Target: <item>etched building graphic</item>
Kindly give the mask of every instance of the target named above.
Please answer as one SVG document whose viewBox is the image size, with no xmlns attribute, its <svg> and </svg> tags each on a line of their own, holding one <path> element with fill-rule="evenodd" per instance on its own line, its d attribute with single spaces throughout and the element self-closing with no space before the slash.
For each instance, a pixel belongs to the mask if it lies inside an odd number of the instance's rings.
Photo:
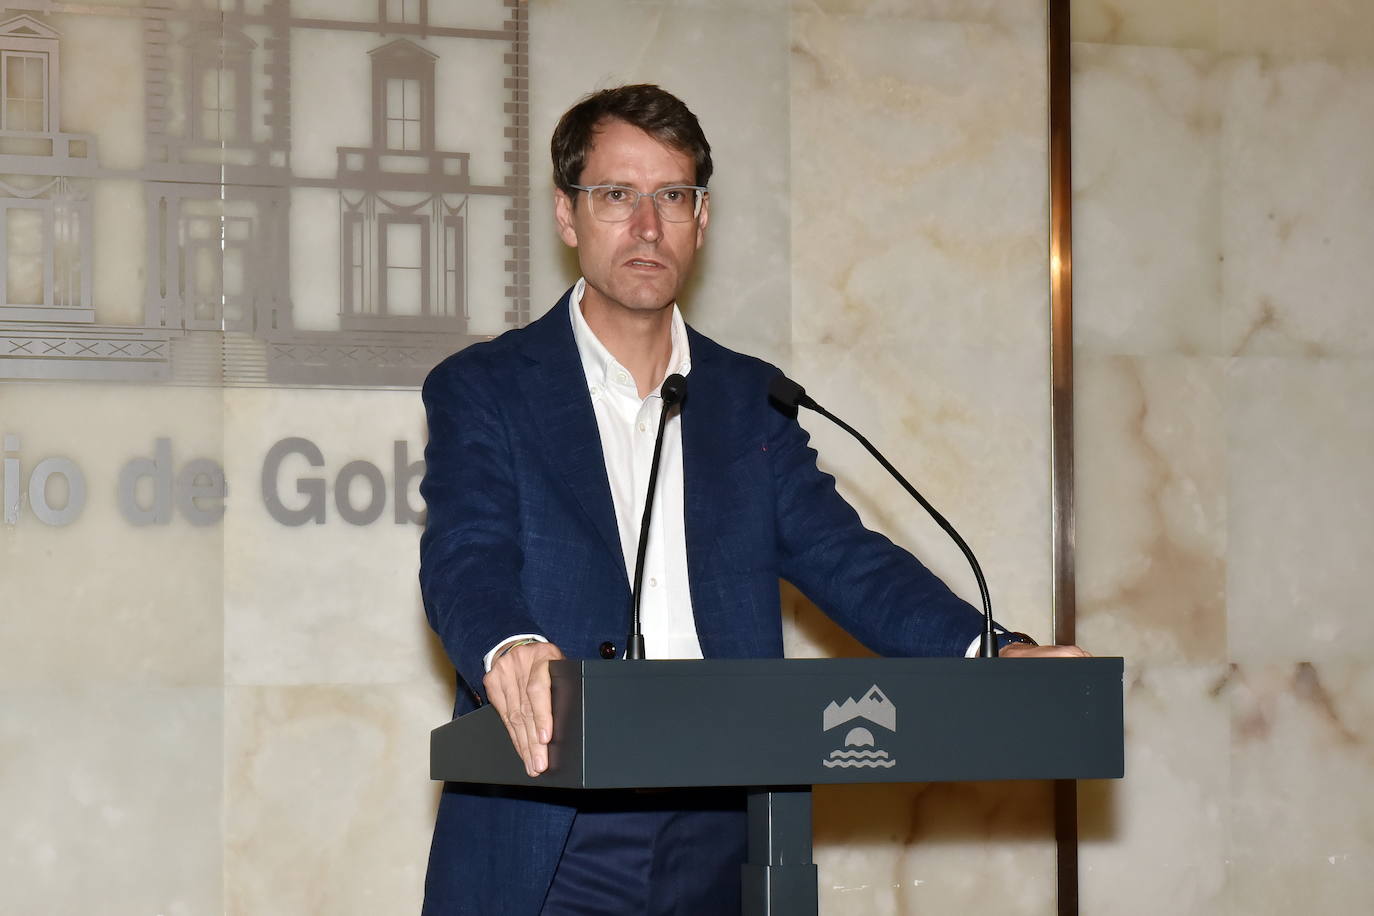
<svg viewBox="0 0 1374 916">
<path fill-rule="evenodd" d="M 95 151 L 93 137 L 61 132 L 59 34 L 31 16 L 19 15 L 0 23 L 0 156 L 5 165 L 0 181 L 0 234 L 4 244 L 4 257 L 0 259 L 0 289 L 5 294 L 0 319 L 8 321 L 92 322 L 93 318 L 89 271 L 91 236 L 88 192 Z"/>
<path fill-rule="evenodd" d="M 0 378 L 162 381 L 193 384 L 414 386 L 443 355 L 529 319 L 527 12 L 521 0 L 483 0 L 441 4 L 418 0 L 147 0 L 138 6 L 33 1 L 0 14 Z M 106 73 L 119 120 L 92 108 L 64 116 L 62 82 L 75 67 L 85 99 Z"/>
</svg>

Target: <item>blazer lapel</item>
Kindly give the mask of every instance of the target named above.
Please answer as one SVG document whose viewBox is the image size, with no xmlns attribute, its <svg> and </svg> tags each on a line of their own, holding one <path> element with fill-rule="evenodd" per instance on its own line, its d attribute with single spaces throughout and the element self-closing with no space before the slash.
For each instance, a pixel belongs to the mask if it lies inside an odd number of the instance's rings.
<svg viewBox="0 0 1374 916">
<path fill-rule="evenodd" d="M 689 376 L 688 393 L 681 410 L 684 476 L 684 521 L 690 582 L 705 582 L 715 571 L 709 565 L 715 554 L 714 537 L 717 520 L 722 517 L 724 493 L 720 478 L 731 456 L 726 453 L 734 418 L 727 414 L 731 400 L 728 389 L 730 379 L 722 377 L 722 365 L 712 350 L 711 342 L 689 328 L 692 370 Z M 700 633 L 703 623 L 724 609 L 703 606 L 694 591 L 693 608 Z"/>
<path fill-rule="evenodd" d="M 527 371 L 518 374 L 517 381 L 544 442 L 550 463 L 557 468 L 623 573 L 624 559 L 599 433 L 567 311 L 569 294 L 565 294 L 549 313 L 527 327 L 522 353 L 536 364 Z"/>
</svg>

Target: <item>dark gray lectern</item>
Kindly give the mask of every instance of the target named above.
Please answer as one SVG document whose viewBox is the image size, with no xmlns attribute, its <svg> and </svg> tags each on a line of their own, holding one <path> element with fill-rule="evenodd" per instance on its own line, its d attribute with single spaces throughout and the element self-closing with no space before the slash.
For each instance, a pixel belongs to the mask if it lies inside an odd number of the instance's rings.
<svg viewBox="0 0 1374 916">
<path fill-rule="evenodd" d="M 811 854 L 811 788 L 812 784 L 978 780 L 1120 778 L 1124 771 L 1122 658 L 1086 659 L 854 659 L 654 661 L 564 661 L 552 663 L 552 684 L 555 724 L 549 771 L 535 779 L 528 778 L 493 707 L 484 707 L 431 732 L 431 777 L 444 781 L 586 789 L 749 786 L 749 856 L 743 875 L 745 914 L 817 914 L 816 873 Z"/>
</svg>

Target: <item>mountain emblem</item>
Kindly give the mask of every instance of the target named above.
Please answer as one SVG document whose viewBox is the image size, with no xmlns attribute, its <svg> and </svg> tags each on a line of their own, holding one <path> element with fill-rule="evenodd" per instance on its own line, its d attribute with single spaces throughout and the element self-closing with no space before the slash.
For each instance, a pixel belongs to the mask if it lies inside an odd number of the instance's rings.
<svg viewBox="0 0 1374 916">
<path fill-rule="evenodd" d="M 897 732 L 896 707 L 875 683 L 859 700 L 849 697 L 842 703 L 830 702 L 822 712 L 823 731 L 827 732 L 842 725 L 861 719 L 891 733 Z M 835 749 L 822 762 L 825 767 L 856 767 L 891 768 L 897 761 L 879 747 L 873 731 L 865 725 L 856 723 L 845 734 L 842 746 Z"/>
</svg>

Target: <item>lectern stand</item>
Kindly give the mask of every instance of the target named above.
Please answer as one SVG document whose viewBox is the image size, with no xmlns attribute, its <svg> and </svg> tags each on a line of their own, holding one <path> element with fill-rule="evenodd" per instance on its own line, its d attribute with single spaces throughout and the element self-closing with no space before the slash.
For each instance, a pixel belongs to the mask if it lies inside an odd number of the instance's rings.
<svg viewBox="0 0 1374 916">
<path fill-rule="evenodd" d="M 431 778 L 458 782 L 585 789 L 748 786 L 749 857 L 742 874 L 745 914 L 815 914 L 817 881 L 811 854 L 811 788 L 812 784 L 1116 778 L 1124 775 L 1122 659 L 1008 659 L 853 659 L 646 661 L 557 661 L 551 667 L 555 726 L 548 771 L 535 779 L 528 778 L 493 707 L 484 707 L 432 731 Z"/>
</svg>

